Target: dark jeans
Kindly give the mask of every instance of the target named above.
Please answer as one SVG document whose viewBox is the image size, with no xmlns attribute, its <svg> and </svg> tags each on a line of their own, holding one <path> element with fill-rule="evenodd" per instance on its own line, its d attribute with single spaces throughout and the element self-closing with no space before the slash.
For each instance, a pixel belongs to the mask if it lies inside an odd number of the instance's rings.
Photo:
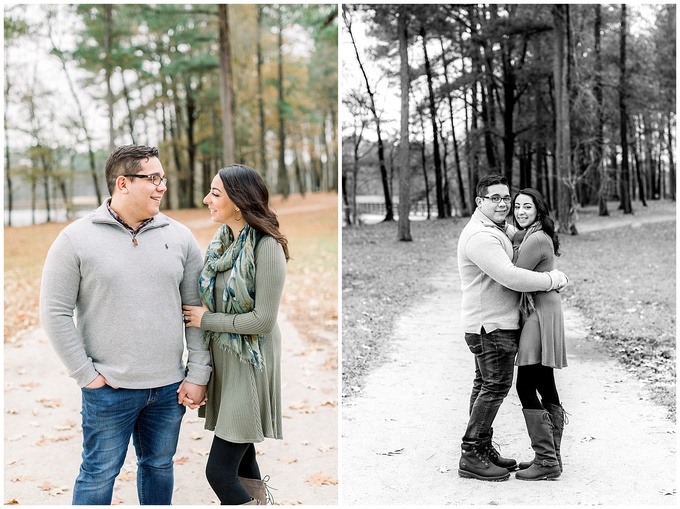
<svg viewBox="0 0 680 509">
<path fill-rule="evenodd" d="M 174 486 L 173 459 L 176 450 L 182 418 L 186 408 L 177 402 L 178 382 L 168 386 L 152 389 L 114 389 L 107 385 L 97 389 L 82 388 L 82 412 L 83 445 L 82 462 L 73 493 L 73 505 L 111 505 L 114 482 L 124 462 L 131 437 L 138 457 L 137 485 L 140 505 L 170 505 Z"/>
<path fill-rule="evenodd" d="M 490 435 L 490 430 L 499 408 L 510 389 L 512 385 L 514 370 L 514 363 L 519 341 L 519 330 L 496 330 L 488 334 L 482 329 L 481 334 L 465 333 L 465 339 L 471 352 L 475 355 L 475 377 L 471 394 L 469 411 L 470 415 L 468 425 L 462 443 L 478 444 Z"/>
</svg>

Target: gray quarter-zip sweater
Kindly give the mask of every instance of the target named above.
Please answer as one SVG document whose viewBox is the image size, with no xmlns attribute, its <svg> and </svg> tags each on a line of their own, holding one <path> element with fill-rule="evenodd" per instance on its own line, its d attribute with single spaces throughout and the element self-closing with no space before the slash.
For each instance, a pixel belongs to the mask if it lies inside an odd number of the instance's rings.
<svg viewBox="0 0 680 509">
<path fill-rule="evenodd" d="M 195 384 L 205 385 L 210 377 L 210 354 L 203 341 L 203 331 L 197 328 L 184 329 L 181 304 L 200 305 L 198 278 L 202 268 L 202 256 L 196 240 L 189 229 L 180 223 L 160 213 L 136 234 L 137 244 L 133 243 L 132 233 L 112 217 L 105 204 L 63 229 L 49 250 L 43 271 L 40 300 L 41 323 L 58 355 L 80 387 L 87 385 L 101 373 L 113 386 L 134 389 L 162 387 L 184 379 Z M 187 365 L 183 363 L 185 339 L 188 352 Z"/>
</svg>

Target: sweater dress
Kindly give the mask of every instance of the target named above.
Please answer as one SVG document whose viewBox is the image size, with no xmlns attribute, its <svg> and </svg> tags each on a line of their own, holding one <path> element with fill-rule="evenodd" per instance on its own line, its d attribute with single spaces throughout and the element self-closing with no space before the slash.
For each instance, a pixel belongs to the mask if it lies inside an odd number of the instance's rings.
<svg viewBox="0 0 680 509">
<path fill-rule="evenodd" d="M 213 368 L 206 392 L 207 404 L 199 409 L 199 417 L 205 417 L 205 429 L 213 431 L 221 439 L 235 443 L 258 443 L 267 438 L 282 439 L 281 380 L 280 364 L 281 356 L 281 336 L 277 320 L 279 305 L 285 280 L 286 262 L 282 246 L 271 236 L 262 236 L 255 248 L 255 308 L 250 312 L 237 315 L 205 312 L 201 321 L 201 329 L 219 332 L 232 332 L 246 334 L 262 334 L 261 353 L 264 360 L 264 368 L 260 370 L 249 363 L 240 361 L 234 354 L 212 342 L 210 346 Z M 232 269 L 217 273 L 214 289 L 216 303 L 221 303 L 224 290 Z"/>
<path fill-rule="evenodd" d="M 532 293 L 535 309 L 525 321 L 522 328 L 516 362 L 518 366 L 537 364 L 555 368 L 567 367 L 564 326 L 560 295 L 555 291 Z M 535 271 L 549 271 L 554 269 L 555 259 L 552 240 L 545 232 L 539 231 L 530 235 L 522 247 L 515 262 L 516 266 Z M 512 243 L 517 244 L 521 242 L 521 235 L 516 235 Z"/>
</svg>

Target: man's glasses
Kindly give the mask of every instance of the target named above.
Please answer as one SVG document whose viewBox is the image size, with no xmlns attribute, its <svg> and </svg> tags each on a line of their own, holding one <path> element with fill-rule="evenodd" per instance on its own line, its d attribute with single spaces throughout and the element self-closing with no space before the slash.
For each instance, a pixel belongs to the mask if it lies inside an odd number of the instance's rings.
<svg viewBox="0 0 680 509">
<path fill-rule="evenodd" d="M 499 195 L 493 195 L 491 196 L 480 196 L 480 198 L 485 199 L 489 199 L 494 203 L 498 204 L 501 200 L 506 204 L 510 204 L 512 200 L 511 196 L 506 196 L 502 197 Z"/>
<path fill-rule="evenodd" d="M 146 178 L 151 180 L 154 186 L 158 187 L 162 184 L 167 185 L 168 178 L 162 177 L 158 175 L 129 174 L 125 174 L 121 176 L 128 177 Z"/>
</svg>

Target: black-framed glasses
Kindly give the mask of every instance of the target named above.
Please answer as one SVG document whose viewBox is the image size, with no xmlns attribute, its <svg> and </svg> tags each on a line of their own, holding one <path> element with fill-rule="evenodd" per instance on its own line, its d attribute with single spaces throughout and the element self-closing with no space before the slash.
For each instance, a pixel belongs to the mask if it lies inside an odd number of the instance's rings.
<svg viewBox="0 0 680 509">
<path fill-rule="evenodd" d="M 151 175 L 135 174 L 124 174 L 121 176 L 127 177 L 131 177 L 146 178 L 151 180 L 154 186 L 158 187 L 162 184 L 167 186 L 168 179 L 155 174 Z"/>
<path fill-rule="evenodd" d="M 501 200 L 506 204 L 510 204 L 512 200 L 512 196 L 505 196 L 501 197 L 500 195 L 493 195 L 491 196 L 480 196 L 480 198 L 485 199 L 489 199 L 494 203 L 498 204 Z"/>
</svg>

